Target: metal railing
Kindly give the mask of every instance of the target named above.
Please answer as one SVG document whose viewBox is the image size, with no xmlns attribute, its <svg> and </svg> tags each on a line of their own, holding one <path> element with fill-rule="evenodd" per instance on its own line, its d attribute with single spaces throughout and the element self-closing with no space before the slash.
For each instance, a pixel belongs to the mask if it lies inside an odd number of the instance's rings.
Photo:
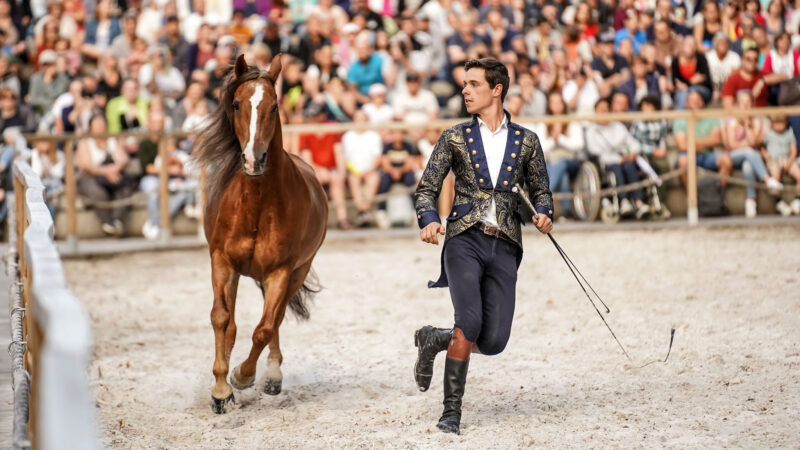
<svg viewBox="0 0 800 450">
<path fill-rule="evenodd" d="M 697 120 L 707 118 L 743 117 L 781 115 L 800 115 L 800 106 L 785 107 L 755 108 L 748 110 L 730 110 L 716 109 L 669 111 L 617 113 L 598 115 L 566 115 L 520 118 L 514 118 L 515 122 L 549 124 L 577 122 L 594 122 L 609 121 L 632 122 L 638 120 L 664 120 L 687 119 L 687 157 L 688 161 L 686 194 L 688 207 L 687 218 L 690 225 L 697 225 L 699 220 L 697 205 L 697 181 L 695 125 Z M 67 251 L 76 251 L 78 246 L 76 201 L 77 197 L 74 144 L 76 140 L 88 138 L 129 137 L 148 137 L 157 139 L 159 151 L 162 161 L 166 161 L 168 157 L 167 139 L 185 137 L 191 134 L 186 132 L 163 132 L 157 133 L 140 131 L 111 134 L 67 134 L 55 136 L 25 135 L 29 141 L 46 140 L 56 142 L 64 142 L 65 162 L 65 183 L 67 226 Z M 284 142 L 288 150 L 295 147 L 299 135 L 303 133 L 340 133 L 352 130 L 415 130 L 444 129 L 463 122 L 464 118 L 458 119 L 438 120 L 417 124 L 412 124 L 397 122 L 377 125 L 368 123 L 300 124 L 283 125 Z M 171 219 L 168 213 L 168 204 L 169 198 L 167 164 L 161 164 L 159 175 L 160 185 L 159 192 L 161 241 L 169 242 L 171 230 Z M 202 217 L 199 217 L 199 235 L 202 236 Z M 202 215 L 202 197 L 199 209 Z"/>
<path fill-rule="evenodd" d="M 44 202 L 45 187 L 25 161 L 15 161 L 13 169 L 14 186 L 13 209 L 10 214 L 16 263 L 10 262 L 14 268 L 12 294 L 18 298 L 11 312 L 12 326 L 12 343 L 9 348 L 14 364 L 15 413 L 14 448 L 61 449 L 91 449 L 99 447 L 96 432 L 93 401 L 89 390 L 88 371 L 91 341 L 88 317 L 67 287 L 59 254 L 53 240 L 54 226 L 51 216 Z"/>
</svg>

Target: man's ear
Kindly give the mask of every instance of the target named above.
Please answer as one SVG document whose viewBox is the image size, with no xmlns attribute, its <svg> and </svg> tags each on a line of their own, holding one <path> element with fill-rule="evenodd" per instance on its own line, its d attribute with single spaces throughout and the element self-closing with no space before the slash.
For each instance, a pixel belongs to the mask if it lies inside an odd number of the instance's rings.
<svg viewBox="0 0 800 450">
<path fill-rule="evenodd" d="M 493 88 L 492 92 L 493 96 L 497 96 L 498 97 L 502 96 L 503 86 L 502 84 L 498 84 Z"/>
</svg>

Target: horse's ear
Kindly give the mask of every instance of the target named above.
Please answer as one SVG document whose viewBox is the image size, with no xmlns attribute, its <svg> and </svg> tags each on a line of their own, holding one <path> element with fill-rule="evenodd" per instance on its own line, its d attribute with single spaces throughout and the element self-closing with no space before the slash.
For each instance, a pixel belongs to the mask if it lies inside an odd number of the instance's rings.
<svg viewBox="0 0 800 450">
<path fill-rule="evenodd" d="M 283 54 L 279 53 L 274 56 L 270 65 L 268 75 L 273 81 L 276 81 L 282 69 L 281 59 Z"/>
<path fill-rule="evenodd" d="M 244 54 L 240 54 L 236 60 L 234 70 L 235 76 L 238 78 L 247 71 L 248 67 L 245 59 Z"/>
</svg>

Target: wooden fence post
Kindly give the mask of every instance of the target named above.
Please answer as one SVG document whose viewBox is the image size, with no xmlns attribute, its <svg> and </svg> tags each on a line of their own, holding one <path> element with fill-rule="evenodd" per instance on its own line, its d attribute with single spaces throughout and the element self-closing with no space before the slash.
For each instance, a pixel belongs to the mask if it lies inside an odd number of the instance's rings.
<svg viewBox="0 0 800 450">
<path fill-rule="evenodd" d="M 698 218 L 697 173 L 696 157 L 697 153 L 696 148 L 696 119 L 693 109 L 687 119 L 687 136 L 688 140 L 687 145 L 688 170 L 687 177 L 687 219 L 690 226 L 696 226 L 698 223 Z"/>
<path fill-rule="evenodd" d="M 65 181 L 66 199 L 67 221 L 67 250 L 71 253 L 76 253 L 78 249 L 77 220 L 77 212 L 76 208 L 77 194 L 74 147 L 73 140 L 67 140 L 64 147 L 65 165 Z"/>
<path fill-rule="evenodd" d="M 161 133 L 158 138 L 158 151 L 161 161 L 159 172 L 159 192 L 160 214 L 160 228 L 159 239 L 161 243 L 165 243 L 169 241 L 171 232 L 171 219 L 169 215 L 169 200 L 170 196 L 168 187 L 169 181 L 168 173 L 170 156 L 169 152 L 168 140 L 165 134 Z"/>
</svg>

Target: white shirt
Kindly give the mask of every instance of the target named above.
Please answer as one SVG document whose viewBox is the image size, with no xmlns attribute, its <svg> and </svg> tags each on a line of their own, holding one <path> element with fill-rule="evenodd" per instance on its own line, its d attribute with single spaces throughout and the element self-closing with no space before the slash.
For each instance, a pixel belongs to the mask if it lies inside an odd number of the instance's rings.
<svg viewBox="0 0 800 450">
<path fill-rule="evenodd" d="M 503 120 L 498 128 L 495 132 L 490 131 L 489 127 L 482 119 L 478 118 L 479 128 L 488 170 L 491 178 L 492 186 L 497 182 L 504 157 L 508 134 L 507 118 L 504 114 Z M 482 219 L 482 221 L 496 227 L 498 226 L 496 215 L 496 204 L 493 196 L 490 205 Z"/>
</svg>

